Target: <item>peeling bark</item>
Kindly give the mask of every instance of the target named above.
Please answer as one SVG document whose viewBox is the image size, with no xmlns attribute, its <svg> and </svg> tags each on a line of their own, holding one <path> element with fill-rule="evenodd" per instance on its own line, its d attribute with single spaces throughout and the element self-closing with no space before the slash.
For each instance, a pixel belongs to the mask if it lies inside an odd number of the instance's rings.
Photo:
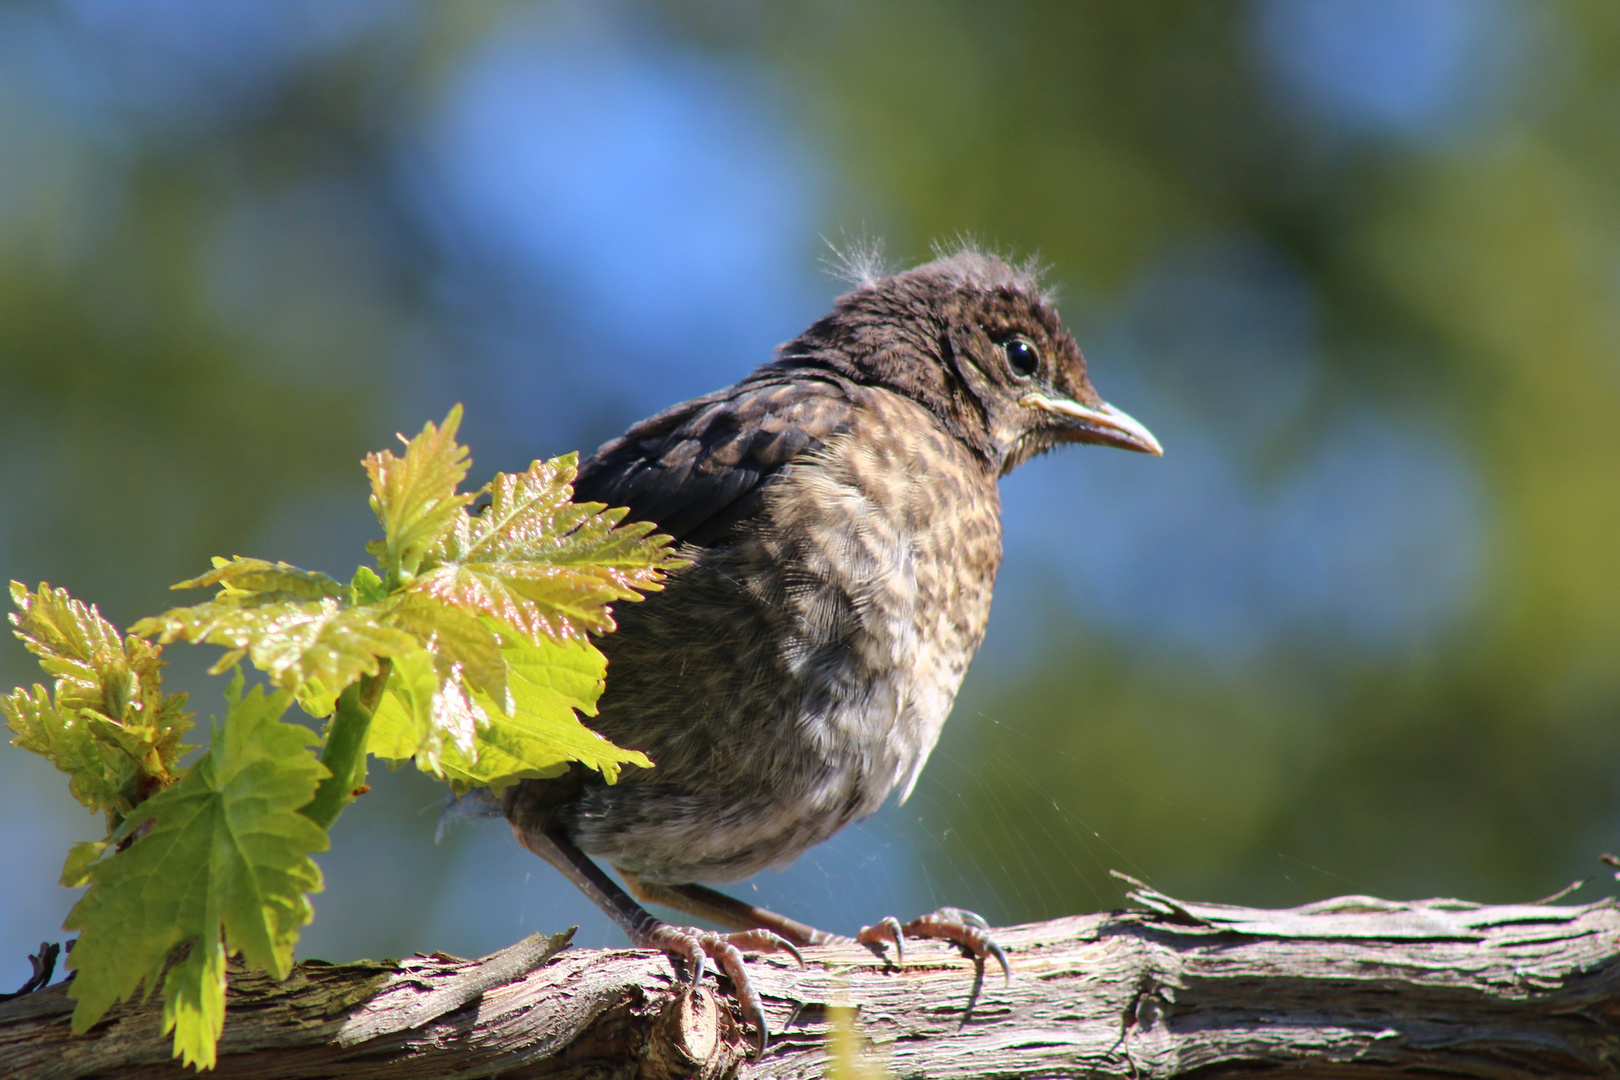
<svg viewBox="0 0 1620 1080">
<path fill-rule="evenodd" d="M 829 1005 L 853 1004 L 868 1058 L 902 1077 L 1128 1077 L 1237 1076 L 1285 1069 L 1307 1077 L 1375 1077 L 1423 1073 L 1461 1077 L 1620 1076 L 1620 910 L 1609 901 L 1585 906 L 1481 906 L 1451 901 L 1399 904 L 1353 896 L 1284 912 L 1184 903 L 1139 886 L 1132 897 L 1144 910 L 1067 918 L 996 931 L 1013 964 L 1010 984 L 991 974 L 972 1016 L 963 1021 L 973 965 L 942 942 L 909 941 L 903 971 L 861 945 L 806 949 L 807 972 L 773 956 L 751 962 L 776 1035 L 763 1061 L 747 1059 L 749 1041 L 712 974 L 695 993 L 684 989 L 666 956 L 635 950 L 567 950 L 568 934 L 533 938 L 478 962 L 434 954 L 394 963 L 301 963 L 287 981 L 234 972 L 217 1074 L 222 1078 L 642 1077 L 817 1077 L 825 1075 Z M 0 1005 L 0 1076 L 29 1080 L 179 1077 L 156 1001 L 123 1005 L 82 1038 L 67 1030 L 72 1004 L 59 985 Z"/>
</svg>

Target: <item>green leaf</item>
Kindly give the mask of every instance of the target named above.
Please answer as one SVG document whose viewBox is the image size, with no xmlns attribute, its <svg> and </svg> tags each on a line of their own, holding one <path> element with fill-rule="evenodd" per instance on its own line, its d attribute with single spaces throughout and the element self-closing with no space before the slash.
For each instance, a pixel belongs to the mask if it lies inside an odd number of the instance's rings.
<svg viewBox="0 0 1620 1080">
<path fill-rule="evenodd" d="M 403 458 L 385 450 L 368 455 L 363 461 L 372 483 L 372 507 L 384 529 L 385 537 L 368 548 L 381 559 L 382 565 L 408 575 L 414 574 L 423 555 L 454 527 L 474 495 L 456 492 L 470 465 L 469 449 L 454 441 L 462 415 L 461 405 L 453 407 L 440 428 L 428 422 L 420 434 L 407 442 Z"/>
<path fill-rule="evenodd" d="M 489 784 L 497 791 L 519 778 L 560 773 L 571 760 L 600 771 L 609 783 L 615 782 L 623 763 L 651 769 L 654 763 L 639 751 L 619 747 L 582 723 L 578 714 L 596 715 L 596 702 L 602 692 L 607 663 L 602 653 L 589 643 L 544 641 L 538 646 L 514 639 L 505 650 L 510 672 L 509 685 L 515 706 L 510 710 L 496 710 L 492 702 L 485 703 L 490 713 L 490 725 L 479 733 L 477 762 L 456 763 L 467 779 Z"/>
<path fill-rule="evenodd" d="M 247 963 L 282 978 L 289 974 L 298 928 L 312 917 L 306 894 L 321 889 L 320 869 L 307 855 L 327 848 L 326 833 L 297 811 L 309 802 L 326 771 L 309 748 L 315 737 L 307 729 L 278 720 L 291 698 L 285 691 L 267 695 L 258 687 L 245 697 L 234 695 L 225 724 L 216 726 L 208 753 L 178 782 L 141 803 L 126 823 L 134 840 L 125 850 L 87 866 L 91 889 L 70 912 L 64 926 L 81 934 L 67 964 L 78 972 L 68 994 L 77 1001 L 72 1030 L 83 1033 L 113 1005 L 144 987 L 149 994 L 174 949 L 189 944 L 192 952 L 165 980 L 165 1031 L 175 1031 L 175 1052 L 190 1064 L 211 1068 L 224 1010 L 224 956 L 240 951 Z"/>
<path fill-rule="evenodd" d="M 368 731 L 367 752 L 379 757 L 396 761 L 414 758 L 432 729 L 432 699 L 438 687 L 438 677 L 431 658 L 424 652 L 407 654 L 393 658 L 393 673 Z M 422 770 L 436 775 L 439 769 L 430 756 L 416 762 Z"/>
<path fill-rule="evenodd" d="M 339 583 L 323 573 L 304 570 L 286 563 L 239 557 L 227 560 L 216 556 L 212 561 L 215 569 L 201 576 L 172 586 L 174 590 L 220 585 L 232 591 L 255 593 L 283 593 L 293 597 L 315 600 L 346 595 L 346 589 Z"/>
<path fill-rule="evenodd" d="M 461 757 L 476 757 L 476 740 L 479 730 L 490 722 L 485 707 L 474 700 L 465 686 L 460 667 L 438 650 L 432 641 L 425 647 L 394 658 L 394 673 L 368 733 L 368 752 L 392 759 L 415 758 L 419 768 L 434 775 L 443 775 L 441 760 L 445 754 L 458 750 Z"/>
<path fill-rule="evenodd" d="M 174 1031 L 174 1055 L 200 1070 L 213 1068 L 216 1063 L 216 1047 L 223 1030 L 226 1001 L 226 950 L 217 935 L 196 941 L 184 959 L 170 967 L 164 980 L 163 1034 Z"/>
<path fill-rule="evenodd" d="M 43 755 L 70 776 L 70 791 L 86 806 L 116 815 L 127 813 L 142 798 L 176 779 L 178 758 L 192 749 L 179 741 L 192 725 L 184 709 L 185 695 L 163 695 L 161 683 L 161 649 L 137 637 L 125 638 L 92 607 L 72 599 L 66 591 L 41 584 L 35 594 L 13 581 L 10 592 L 18 610 L 10 616 L 16 634 L 55 679 L 54 700 L 41 686 L 17 690 L 0 700 L 0 712 L 15 735 L 13 745 Z"/>
<path fill-rule="evenodd" d="M 420 725 L 410 700 L 397 692 L 397 683 L 403 678 L 396 668 L 389 687 L 373 717 L 368 733 L 367 752 L 372 755 L 387 760 L 391 769 L 406 760 L 414 758 L 421 743 Z M 433 772 L 432 768 L 422 768 L 427 772 Z"/>
<path fill-rule="evenodd" d="M 359 566 L 353 576 L 349 588 L 352 601 L 355 605 L 379 604 L 388 597 L 388 589 L 382 579 L 369 567 Z"/>
<path fill-rule="evenodd" d="M 362 675 L 376 674 L 380 658 L 421 647 L 416 633 L 395 624 L 394 612 L 404 606 L 399 599 L 391 600 L 376 574 L 362 567 L 347 587 L 324 575 L 281 563 L 252 559 L 214 559 L 215 570 L 173 587 L 181 588 L 217 585 L 221 590 L 209 601 L 138 621 L 134 629 L 167 643 L 176 639 L 221 645 L 229 651 L 209 670 L 217 675 L 246 655 L 280 687 L 294 693 L 301 708 L 317 718 L 330 715 L 341 692 Z M 475 643 L 464 643 L 467 665 L 491 686 L 500 687 L 505 668 L 488 669 L 491 644 L 480 654 L 473 650 Z M 444 618 L 446 636 L 452 635 L 467 619 Z M 482 655 L 482 666 L 470 663 Z"/>
<path fill-rule="evenodd" d="M 507 666 L 497 634 L 480 619 L 460 609 L 443 604 L 426 595 L 406 593 L 385 620 L 388 624 L 406 630 L 431 651 L 448 678 L 451 665 L 470 687 L 488 694 L 497 701 L 505 702 L 507 698 Z"/>
<path fill-rule="evenodd" d="M 316 718 L 325 718 L 332 715 L 341 691 L 334 691 L 328 688 L 318 679 L 312 678 L 298 686 L 294 692 L 297 704 L 307 714 Z"/>
<path fill-rule="evenodd" d="M 615 628 L 609 604 L 621 600 L 639 600 L 641 591 L 659 590 L 664 572 L 686 564 L 671 550 L 668 536 L 654 535 L 652 523 L 619 524 L 627 510 L 571 502 L 576 455 L 571 455 L 534 464 L 522 474 L 498 474 L 490 486 L 491 503 L 478 516 L 461 514 L 424 561 L 420 575 L 409 586 L 412 591 L 434 596 L 449 605 L 496 619 L 537 645 L 546 639 L 583 640 L 586 633 L 606 633 Z"/>
<path fill-rule="evenodd" d="M 71 848 L 60 877 L 60 885 L 71 888 L 88 884 L 91 865 L 99 860 L 112 841 L 98 841 L 96 842 L 76 842 Z"/>
<path fill-rule="evenodd" d="M 507 639 L 502 652 L 508 663 L 512 707 L 504 710 L 486 694 L 473 694 L 473 702 L 483 710 L 485 722 L 475 727 L 476 739 L 471 751 L 461 742 L 430 741 L 438 723 L 436 695 L 444 694 L 440 675 L 424 657 L 396 664 L 396 675 L 371 727 L 369 749 L 377 756 L 394 759 L 415 757 L 419 768 L 451 780 L 459 790 L 485 783 L 498 791 L 522 778 L 560 775 L 575 760 L 602 772 L 609 782 L 614 782 L 623 763 L 651 768 L 653 763 L 638 751 L 622 749 L 581 723 L 578 713 L 595 714 L 595 703 L 602 690 L 607 659 L 589 643 L 546 641 L 537 646 L 515 638 Z"/>
<path fill-rule="evenodd" d="M 177 741 L 190 726 L 181 710 L 184 695 L 164 696 L 161 691 L 161 650 L 136 637 L 126 638 L 93 607 L 72 599 L 67 592 L 42 583 L 34 595 L 18 582 L 10 583 L 15 610 L 10 616 L 17 637 L 35 654 L 46 673 L 55 676 L 55 704 L 65 712 L 89 708 L 123 726 L 146 733 L 154 747 L 168 739 L 153 763 L 154 771 L 163 772 L 184 749 Z"/>
<path fill-rule="evenodd" d="M 72 599 L 65 589 L 52 589 L 44 582 L 33 595 L 20 583 L 12 580 L 10 587 L 15 610 L 9 617 L 25 647 L 38 658 L 41 668 L 56 679 L 56 693 L 61 707 L 69 711 L 88 706 L 121 717 L 124 707 L 122 699 L 127 693 L 128 661 L 120 632 L 93 607 Z"/>
<path fill-rule="evenodd" d="M 282 594 L 241 594 L 225 591 L 206 603 L 169 611 L 135 624 L 136 633 L 157 635 L 164 644 L 176 639 L 221 645 L 231 650 L 210 671 L 219 674 L 244 653 L 280 687 L 291 692 L 310 682 L 320 683 L 319 695 L 335 695 L 362 675 L 378 672 L 378 658 L 419 648 L 416 638 L 405 630 L 378 624 L 380 612 L 372 607 L 344 607 L 335 596 L 312 601 L 268 599 Z"/>
<path fill-rule="evenodd" d="M 115 746 L 109 746 L 96 738 L 89 721 L 77 712 L 64 712 L 53 705 L 45 688 L 36 684 L 31 690 L 20 688 L 0 700 L 0 712 L 15 735 L 12 745 L 44 756 L 69 777 L 70 793 L 83 805 L 93 810 L 126 814 L 134 805 L 139 762 Z"/>
</svg>

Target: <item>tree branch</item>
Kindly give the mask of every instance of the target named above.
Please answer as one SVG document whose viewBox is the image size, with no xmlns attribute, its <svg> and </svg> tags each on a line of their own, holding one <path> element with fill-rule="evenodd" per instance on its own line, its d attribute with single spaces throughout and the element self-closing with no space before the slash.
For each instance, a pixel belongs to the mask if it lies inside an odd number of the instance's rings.
<svg viewBox="0 0 1620 1080">
<path fill-rule="evenodd" d="M 1400 904 L 1353 896 L 1284 912 L 1184 903 L 1139 886 L 1131 897 L 1146 910 L 1067 918 L 997 931 L 1014 967 L 1008 986 L 992 973 L 971 1019 L 961 1016 L 972 979 L 972 963 L 941 942 L 909 941 L 903 972 L 861 945 L 807 949 L 808 972 L 769 956 L 750 964 L 777 1034 L 764 1061 L 747 1060 L 748 1043 L 712 976 L 695 994 L 684 991 L 668 957 L 636 950 L 568 950 L 568 934 L 533 938 L 480 961 L 421 955 L 396 964 L 303 962 L 285 982 L 234 972 L 218 1071 L 220 1078 L 380 1078 L 648 1076 L 818 1077 L 825 1074 L 829 1005 L 853 1004 L 870 1059 L 905 1077 L 1110 1077 L 1239 1076 L 1289 1068 L 1302 1077 L 1383 1077 L 1418 1072 L 1459 1077 L 1620 1076 L 1620 910 L 1610 901 L 1584 906 L 1479 906 L 1452 901 Z M 154 1001 L 120 1006 L 83 1038 L 68 1034 L 71 1003 L 60 986 L 0 1005 L 0 1075 L 25 1080 L 180 1077 Z"/>
</svg>

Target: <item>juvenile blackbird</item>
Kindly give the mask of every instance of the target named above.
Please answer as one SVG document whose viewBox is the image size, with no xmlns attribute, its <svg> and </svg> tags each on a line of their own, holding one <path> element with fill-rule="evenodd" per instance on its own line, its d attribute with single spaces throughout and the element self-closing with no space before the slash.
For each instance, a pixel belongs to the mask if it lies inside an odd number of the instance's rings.
<svg viewBox="0 0 1620 1080">
<path fill-rule="evenodd" d="M 1062 442 L 1096 443 L 1159 455 L 1160 445 L 1142 425 L 1102 401 L 1087 379 L 1084 358 L 1031 270 L 969 248 L 892 277 L 865 276 L 830 312 L 739 383 L 643 420 L 581 464 L 575 497 L 630 508 L 629 520 L 653 520 L 693 559 L 658 592 L 618 609 L 619 630 L 597 642 L 610 661 L 595 727 L 615 743 L 645 751 L 655 768 L 628 768 L 614 786 L 584 768 L 508 788 L 503 808 L 520 842 L 559 868 L 641 945 L 681 955 L 696 983 L 709 956 L 732 981 L 745 1017 L 768 1039 L 764 1015 L 743 963 L 742 950 L 784 951 L 840 939 L 694 883 L 734 881 L 788 861 L 879 807 L 894 788 L 907 798 L 940 732 L 985 627 L 1002 550 L 997 478 Z M 858 940 L 901 946 L 903 934 L 948 938 L 975 955 L 1007 962 L 977 916 L 946 908 L 902 926 L 893 917 L 860 932 Z M 609 860 L 641 900 L 674 907 L 741 931 L 725 934 L 664 925 L 627 896 L 588 856 Z"/>
</svg>

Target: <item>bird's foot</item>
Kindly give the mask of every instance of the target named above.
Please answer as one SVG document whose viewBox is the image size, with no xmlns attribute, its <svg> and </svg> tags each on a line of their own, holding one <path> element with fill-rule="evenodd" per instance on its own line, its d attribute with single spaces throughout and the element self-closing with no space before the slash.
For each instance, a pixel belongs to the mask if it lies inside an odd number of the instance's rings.
<svg viewBox="0 0 1620 1080">
<path fill-rule="evenodd" d="M 874 926 L 864 927 L 855 938 L 860 943 L 878 945 L 891 942 L 895 949 L 897 963 L 903 965 L 905 936 L 943 939 L 956 944 L 975 961 L 975 977 L 966 1011 L 969 1016 L 982 988 L 986 956 L 995 958 L 1003 971 L 1005 980 L 1010 982 L 1010 966 L 1004 951 L 991 935 L 986 920 L 973 912 L 951 907 L 944 907 L 930 914 L 924 915 L 902 925 L 895 917 L 887 917 Z"/>
<path fill-rule="evenodd" d="M 691 986 L 698 986 L 705 972 L 707 960 L 712 959 L 716 969 L 730 979 L 744 1020 L 756 1027 L 758 1034 L 756 1057 L 763 1056 L 770 1034 L 761 999 L 746 970 L 744 952 L 787 953 L 804 969 L 805 964 L 798 948 L 791 942 L 770 930 L 758 929 L 727 933 L 714 932 L 692 927 L 679 927 L 655 921 L 632 935 L 632 943 L 638 947 L 657 949 L 682 958 L 686 963 Z"/>
</svg>

